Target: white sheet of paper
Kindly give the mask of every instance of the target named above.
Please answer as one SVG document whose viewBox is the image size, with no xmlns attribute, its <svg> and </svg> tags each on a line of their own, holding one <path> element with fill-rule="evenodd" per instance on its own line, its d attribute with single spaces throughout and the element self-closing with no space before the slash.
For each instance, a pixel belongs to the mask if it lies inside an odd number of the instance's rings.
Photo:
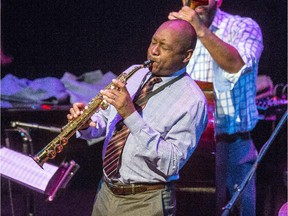
<svg viewBox="0 0 288 216">
<path fill-rule="evenodd" d="M 45 163 L 43 166 L 44 169 L 41 169 L 38 165 L 32 158 L 28 156 L 12 150 L 4 147 L 0 148 L 0 174 L 7 178 L 11 179 L 11 180 L 27 186 L 28 187 L 39 192 L 44 193 L 49 181 L 55 173 L 59 167 L 49 164 Z"/>
</svg>

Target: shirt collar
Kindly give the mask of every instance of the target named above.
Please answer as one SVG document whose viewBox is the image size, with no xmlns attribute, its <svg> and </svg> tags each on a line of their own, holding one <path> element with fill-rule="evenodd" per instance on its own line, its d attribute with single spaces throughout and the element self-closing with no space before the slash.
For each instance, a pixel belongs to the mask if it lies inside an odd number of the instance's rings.
<svg viewBox="0 0 288 216">
<path fill-rule="evenodd" d="M 164 82 L 167 81 L 168 81 L 176 77 L 177 77 L 186 72 L 186 67 L 185 67 L 181 69 L 168 76 L 161 76 L 161 77 Z"/>
<path fill-rule="evenodd" d="M 160 76 L 162 79 L 163 80 L 174 78 L 181 75 L 182 74 L 186 72 L 186 67 L 185 67 L 181 69 L 168 76 Z M 146 80 L 147 80 L 152 76 L 152 72 L 150 70 L 146 75 L 145 81 Z"/>
<path fill-rule="evenodd" d="M 186 72 L 186 67 L 183 68 L 170 75 L 169 77 L 174 77 L 179 76 L 184 73 Z"/>
</svg>

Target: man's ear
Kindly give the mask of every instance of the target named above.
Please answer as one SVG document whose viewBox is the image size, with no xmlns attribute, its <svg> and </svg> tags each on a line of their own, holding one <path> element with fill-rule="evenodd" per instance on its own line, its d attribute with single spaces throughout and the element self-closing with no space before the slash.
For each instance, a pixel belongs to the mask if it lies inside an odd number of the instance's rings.
<svg viewBox="0 0 288 216">
<path fill-rule="evenodd" d="M 184 56 L 183 63 L 188 63 L 190 59 L 192 56 L 194 50 L 192 49 L 188 49 L 190 50 L 187 50 Z"/>
</svg>

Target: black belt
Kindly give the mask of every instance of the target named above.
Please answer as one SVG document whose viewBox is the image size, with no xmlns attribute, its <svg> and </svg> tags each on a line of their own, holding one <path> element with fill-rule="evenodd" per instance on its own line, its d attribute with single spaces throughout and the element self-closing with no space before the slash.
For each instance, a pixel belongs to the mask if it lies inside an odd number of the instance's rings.
<svg viewBox="0 0 288 216">
<path fill-rule="evenodd" d="M 128 195 L 140 193 L 147 191 L 162 189 L 163 189 L 169 184 L 167 183 L 146 184 L 116 184 L 110 183 L 104 180 L 103 180 L 112 193 L 116 195 Z"/>
<path fill-rule="evenodd" d="M 222 134 L 216 135 L 216 142 L 220 142 L 222 141 L 229 142 L 231 142 L 229 143 L 234 142 L 239 139 L 247 140 L 251 139 L 251 137 L 250 132 L 245 132 L 241 133 L 227 134 Z"/>
</svg>

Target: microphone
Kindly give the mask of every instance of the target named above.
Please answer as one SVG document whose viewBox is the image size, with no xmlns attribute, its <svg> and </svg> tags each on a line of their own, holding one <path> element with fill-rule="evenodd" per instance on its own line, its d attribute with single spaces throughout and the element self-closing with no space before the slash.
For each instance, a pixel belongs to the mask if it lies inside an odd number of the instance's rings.
<svg viewBox="0 0 288 216">
<path fill-rule="evenodd" d="M 15 121 L 12 121 L 10 122 L 12 127 L 20 126 L 32 128 L 41 129 L 56 133 L 60 133 L 61 132 L 61 128 L 50 126 L 45 126 L 37 124 L 27 123 Z"/>
</svg>

